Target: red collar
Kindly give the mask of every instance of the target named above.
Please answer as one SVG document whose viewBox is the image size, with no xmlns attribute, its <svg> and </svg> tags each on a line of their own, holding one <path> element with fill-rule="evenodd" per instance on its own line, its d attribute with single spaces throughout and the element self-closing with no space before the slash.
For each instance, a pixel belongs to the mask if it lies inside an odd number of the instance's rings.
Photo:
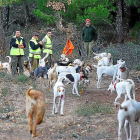
<svg viewBox="0 0 140 140">
<path fill-rule="evenodd" d="M 82 80 L 82 75 L 80 75 L 80 80 Z"/>
<path fill-rule="evenodd" d="M 114 88 L 116 91 L 116 85 L 117 83 L 114 84 Z"/>
<path fill-rule="evenodd" d="M 121 72 L 125 72 L 126 70 L 126 68 L 125 67 L 121 67 L 120 70 Z"/>
</svg>

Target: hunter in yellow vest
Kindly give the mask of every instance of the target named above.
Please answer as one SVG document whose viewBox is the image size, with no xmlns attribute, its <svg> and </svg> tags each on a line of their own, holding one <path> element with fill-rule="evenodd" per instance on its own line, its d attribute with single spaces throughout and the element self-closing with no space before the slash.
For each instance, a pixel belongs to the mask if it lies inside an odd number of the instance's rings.
<svg viewBox="0 0 140 140">
<path fill-rule="evenodd" d="M 31 63 L 32 68 L 30 69 L 33 71 L 37 68 L 39 63 L 39 59 L 41 58 L 41 50 L 43 46 L 42 47 L 43 42 L 42 41 L 38 42 L 37 42 L 39 34 L 36 32 L 34 32 L 30 41 L 29 42 L 29 56 Z"/>
<path fill-rule="evenodd" d="M 10 54 L 12 58 L 12 63 L 11 61 L 12 65 L 12 75 L 16 75 L 17 73 L 17 67 L 19 67 L 19 74 L 23 74 L 23 68 L 24 62 L 23 64 L 24 49 L 26 46 L 25 41 L 23 37 L 21 37 L 21 33 L 20 31 L 16 31 L 15 36 L 13 36 L 10 42 Z"/>
<path fill-rule="evenodd" d="M 46 36 L 44 37 L 42 41 L 44 45 L 43 51 L 44 57 L 48 52 L 49 54 L 49 55 L 47 59 L 48 59 L 48 63 L 47 63 L 51 68 L 52 62 L 52 44 L 51 37 L 52 33 L 50 29 L 48 29 L 47 32 Z"/>
</svg>

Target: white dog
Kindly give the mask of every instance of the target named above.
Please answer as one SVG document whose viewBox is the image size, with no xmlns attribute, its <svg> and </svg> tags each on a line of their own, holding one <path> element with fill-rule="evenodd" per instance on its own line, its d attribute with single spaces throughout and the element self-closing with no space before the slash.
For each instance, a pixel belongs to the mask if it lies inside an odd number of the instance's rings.
<svg viewBox="0 0 140 140">
<path fill-rule="evenodd" d="M 62 64 L 63 63 L 65 64 L 69 62 L 69 60 L 66 56 L 65 54 L 61 54 L 60 59 Z"/>
<path fill-rule="evenodd" d="M 92 59 L 94 59 L 93 62 L 97 62 L 96 61 L 98 62 L 98 66 L 108 66 L 113 65 L 113 62 L 112 57 L 110 53 L 106 53 L 106 56 L 104 53 L 100 56 L 101 55 L 97 55 Z M 103 56 L 103 54 L 104 54 L 104 55 Z M 104 57 L 101 57 L 102 56 Z"/>
<path fill-rule="evenodd" d="M 58 76 L 60 73 L 65 73 L 63 72 L 70 73 L 76 73 L 76 71 L 75 67 L 71 66 L 57 66 L 56 68 L 56 72 Z"/>
<path fill-rule="evenodd" d="M 109 53 L 105 52 L 97 54 L 93 52 L 94 55 L 101 57 L 101 58 L 106 57 L 109 55 L 112 55 Z"/>
<path fill-rule="evenodd" d="M 80 96 L 78 93 L 77 85 L 80 80 L 82 80 L 84 84 L 86 84 L 90 82 L 87 77 L 88 76 L 84 76 L 78 73 L 61 73 L 59 76 L 59 77 L 64 76 L 66 77 L 66 81 L 68 81 L 68 83 L 66 85 L 70 83 L 73 83 L 73 87 L 72 92 L 74 94 L 78 94 L 76 95 Z"/>
<path fill-rule="evenodd" d="M 101 67 L 94 65 L 93 66 L 97 68 L 97 73 L 98 79 L 97 84 L 97 88 L 100 88 L 100 86 L 102 79 L 103 75 L 113 76 L 113 80 L 114 82 L 117 74 L 118 66 L 117 65 L 105 66 L 99 66 Z"/>
<path fill-rule="evenodd" d="M 9 56 L 5 56 L 9 58 L 9 62 L 7 62 L 1 63 L 1 60 L 0 63 L 0 69 L 7 69 L 7 73 L 11 75 L 12 71 L 11 73 L 11 57 Z"/>
<path fill-rule="evenodd" d="M 100 88 L 101 80 L 102 82 L 102 77 L 108 75 L 109 76 L 113 76 L 113 80 L 111 81 L 115 82 L 116 74 L 117 76 L 118 67 L 119 63 L 123 60 L 119 59 L 121 60 L 117 60 L 117 64 L 116 65 L 106 66 L 100 66 L 100 67 L 95 65 L 91 65 L 97 68 L 97 75 L 98 77 L 97 88 Z"/>
<path fill-rule="evenodd" d="M 133 98 L 135 101 L 135 84 L 133 80 L 129 79 L 126 80 L 122 80 L 124 81 L 117 83 L 111 82 L 111 84 L 109 86 L 108 90 L 112 93 L 114 91 L 118 92 L 117 93 L 117 96 L 115 100 L 116 103 L 117 101 L 121 96 L 123 94 L 125 94 L 125 98 L 124 101 L 126 101 L 128 96 L 129 100 L 132 100 L 131 95 L 131 90 L 133 94 Z"/>
<path fill-rule="evenodd" d="M 60 115 L 64 115 L 63 111 L 64 105 L 65 91 L 65 87 L 63 83 L 62 84 L 62 80 L 66 79 L 65 78 L 64 76 L 59 78 L 58 78 L 57 82 L 55 84 L 53 89 L 54 91 L 53 107 L 52 113 L 54 116 L 54 113 L 57 113 L 60 105 L 60 101 L 61 102 L 61 106 Z M 56 102 L 56 98 L 59 97 L 58 107 L 57 108 Z"/>
<path fill-rule="evenodd" d="M 129 75 L 129 71 L 127 67 L 126 66 L 125 61 L 121 61 L 123 62 L 119 62 L 118 66 L 118 70 L 117 74 L 119 78 L 123 79 L 127 79 Z"/>
<path fill-rule="evenodd" d="M 44 57 L 45 58 L 40 59 L 39 60 L 39 67 L 45 67 L 45 65 L 48 61 L 45 62 L 45 59 L 48 59 L 46 58 L 50 55 L 49 54 L 48 52 Z"/>
<path fill-rule="evenodd" d="M 118 140 L 122 140 L 122 132 L 123 126 L 125 127 L 126 137 L 127 140 L 132 140 L 132 136 L 134 131 L 135 123 L 136 122 L 137 122 L 138 134 L 137 139 L 140 140 L 140 103 L 134 100 L 128 100 L 126 101 L 121 104 L 117 103 L 118 106 L 120 107 L 118 113 L 118 120 L 119 124 L 118 135 Z"/>
<path fill-rule="evenodd" d="M 78 66 L 82 66 L 83 64 L 83 62 L 79 59 L 75 59 L 73 63 L 72 63 L 75 68 L 75 70 Z"/>
</svg>

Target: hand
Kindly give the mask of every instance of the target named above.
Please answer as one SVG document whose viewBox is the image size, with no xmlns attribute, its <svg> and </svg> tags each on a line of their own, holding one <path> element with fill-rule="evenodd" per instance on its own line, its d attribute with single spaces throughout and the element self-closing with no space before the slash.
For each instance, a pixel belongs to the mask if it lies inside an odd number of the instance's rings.
<svg viewBox="0 0 140 140">
<path fill-rule="evenodd" d="M 41 41 L 38 43 L 41 45 L 43 45 L 43 42 Z"/>
<path fill-rule="evenodd" d="M 18 44 L 18 47 L 23 49 L 24 48 L 23 44 Z"/>
</svg>

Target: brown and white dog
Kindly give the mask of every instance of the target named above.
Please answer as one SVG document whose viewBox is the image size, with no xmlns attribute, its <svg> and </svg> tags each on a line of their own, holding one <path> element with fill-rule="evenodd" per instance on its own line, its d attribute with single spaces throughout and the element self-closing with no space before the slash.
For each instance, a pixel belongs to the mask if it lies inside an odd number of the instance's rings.
<svg viewBox="0 0 140 140">
<path fill-rule="evenodd" d="M 7 73 L 11 75 L 12 71 L 11 73 L 11 57 L 9 56 L 5 56 L 9 58 L 9 62 L 4 62 L 3 64 L 0 60 L 0 69 L 7 69 Z"/>
<path fill-rule="evenodd" d="M 117 106 L 119 106 L 118 117 L 119 128 L 118 129 L 118 140 L 122 140 L 123 127 L 125 127 L 126 136 L 126 140 L 134 140 L 134 138 L 132 138 L 135 126 L 135 122 L 137 122 L 137 126 L 138 130 L 137 140 L 140 140 L 140 102 L 138 102 L 134 100 L 129 100 L 125 101 L 121 104 L 117 102 Z"/>
<path fill-rule="evenodd" d="M 32 134 L 32 138 L 33 137 L 37 136 L 36 131 L 36 129 L 37 125 L 42 123 L 45 112 L 46 107 L 45 104 L 45 98 L 42 92 L 38 91 L 32 89 L 32 87 L 28 89 L 26 93 L 26 113 L 28 118 L 28 122 L 30 134 Z M 35 121 L 33 126 L 33 124 L 33 117 L 35 117 Z"/>
</svg>

